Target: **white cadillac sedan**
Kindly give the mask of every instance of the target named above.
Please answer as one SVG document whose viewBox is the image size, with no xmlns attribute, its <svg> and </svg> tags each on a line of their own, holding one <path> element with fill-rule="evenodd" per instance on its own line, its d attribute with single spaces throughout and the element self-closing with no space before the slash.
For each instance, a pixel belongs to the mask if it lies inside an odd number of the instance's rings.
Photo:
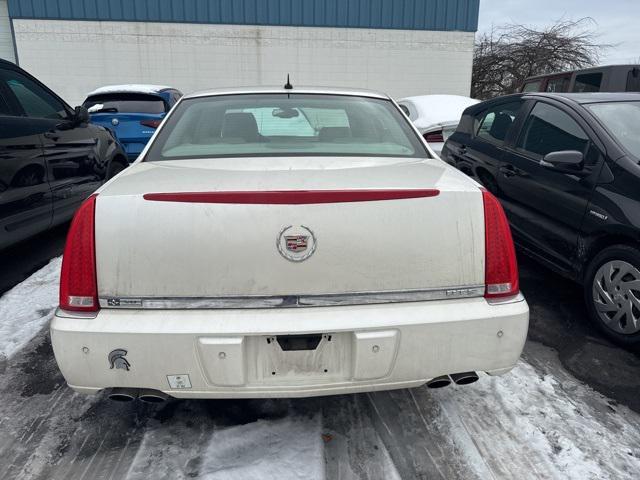
<svg viewBox="0 0 640 480">
<path fill-rule="evenodd" d="M 479 371 L 493 375 L 508 372 L 519 358 L 528 328 L 528 306 L 519 291 L 517 265 L 508 224 L 498 201 L 463 174 L 433 157 L 421 136 L 388 96 L 374 92 L 317 88 L 217 90 L 183 97 L 172 110 L 135 163 L 98 190 L 79 208 L 69 231 L 61 273 L 60 304 L 50 328 L 56 360 L 70 387 L 85 394 L 109 389 L 112 399 L 160 401 L 169 396 L 187 398 L 297 397 L 413 387 L 427 383 L 431 387 L 474 382 Z"/>
</svg>

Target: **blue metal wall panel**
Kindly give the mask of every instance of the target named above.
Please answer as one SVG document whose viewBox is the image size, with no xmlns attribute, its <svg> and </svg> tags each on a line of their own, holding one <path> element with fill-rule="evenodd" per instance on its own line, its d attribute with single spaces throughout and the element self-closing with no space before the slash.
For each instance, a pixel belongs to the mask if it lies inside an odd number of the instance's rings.
<svg viewBox="0 0 640 480">
<path fill-rule="evenodd" d="M 456 30 L 472 32 L 477 30 L 480 0 L 8 0 L 9 13 L 12 18 L 78 20 L 174 22 L 230 24 L 371 28 L 422 30 Z"/>
</svg>

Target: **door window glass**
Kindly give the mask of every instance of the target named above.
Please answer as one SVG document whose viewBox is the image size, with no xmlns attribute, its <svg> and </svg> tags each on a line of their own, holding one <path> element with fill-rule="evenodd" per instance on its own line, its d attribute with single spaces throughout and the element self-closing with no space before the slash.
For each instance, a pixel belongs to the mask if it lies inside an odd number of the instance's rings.
<svg viewBox="0 0 640 480">
<path fill-rule="evenodd" d="M 516 117 L 521 105 L 521 101 L 499 104 L 483 112 L 480 116 L 476 133 L 477 137 L 499 143 L 503 143 Z"/>
<path fill-rule="evenodd" d="M 3 96 L 0 88 L 0 115 L 7 116 L 12 116 L 12 113 L 7 101 L 6 100 Z"/>
<path fill-rule="evenodd" d="M 600 121 L 609 131 L 616 140 L 632 154 L 638 159 L 640 159 L 640 101 L 626 101 L 624 102 L 598 103 L 590 104 L 585 105 Z"/>
<path fill-rule="evenodd" d="M 640 92 L 640 69 L 636 67 L 629 71 L 627 76 L 626 91 L 631 92 Z"/>
<path fill-rule="evenodd" d="M 558 77 L 549 79 L 547 83 L 546 92 L 567 92 L 569 85 L 570 77 Z"/>
<path fill-rule="evenodd" d="M 526 151 L 538 159 L 549 153 L 558 151 L 575 150 L 585 153 L 590 140 L 582 129 L 569 115 L 557 108 L 548 104 L 540 102 L 535 105 L 526 122 L 522 133 L 517 144 L 517 148 Z"/>
<path fill-rule="evenodd" d="M 596 92 L 600 91 L 603 73 L 589 73 L 587 74 L 577 75 L 576 78 L 573 90 L 575 92 Z"/>
<path fill-rule="evenodd" d="M 16 98 L 26 116 L 37 118 L 63 119 L 67 117 L 67 113 L 63 104 L 56 98 L 35 82 L 28 78 L 18 72 L 9 70 L 0 72 L 0 80 L 6 85 Z"/>
<path fill-rule="evenodd" d="M 541 84 L 541 80 L 535 80 L 537 81 L 533 81 L 525 83 L 522 89 L 522 92 L 538 92 L 540 89 Z"/>
</svg>

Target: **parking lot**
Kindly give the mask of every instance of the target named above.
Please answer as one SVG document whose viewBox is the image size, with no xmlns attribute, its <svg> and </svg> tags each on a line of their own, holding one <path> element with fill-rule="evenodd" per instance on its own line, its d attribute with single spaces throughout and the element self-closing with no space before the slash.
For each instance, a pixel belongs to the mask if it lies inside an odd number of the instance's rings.
<svg viewBox="0 0 640 480">
<path fill-rule="evenodd" d="M 157 478 L 368 478 L 372 479 L 415 478 L 575 478 L 636 478 L 640 467 L 640 400 L 636 393 L 640 383 L 640 357 L 610 344 L 587 324 L 579 288 L 521 256 L 521 287 L 531 307 L 529 336 L 522 359 L 513 371 L 502 377 L 482 376 L 476 384 L 434 390 L 423 387 L 408 390 L 305 399 L 197 401 L 170 400 L 164 404 L 116 403 L 101 395 L 90 397 L 75 394 L 66 386 L 55 362 L 48 335 L 48 324 L 57 301 L 57 279 L 65 228 L 60 228 L 3 253 L 2 262 L 11 262 L 12 269 L 2 269 L 1 283 L 6 291 L 0 301 L 0 316 L 3 320 L 0 345 L 0 478 L 78 479 Z"/>
</svg>

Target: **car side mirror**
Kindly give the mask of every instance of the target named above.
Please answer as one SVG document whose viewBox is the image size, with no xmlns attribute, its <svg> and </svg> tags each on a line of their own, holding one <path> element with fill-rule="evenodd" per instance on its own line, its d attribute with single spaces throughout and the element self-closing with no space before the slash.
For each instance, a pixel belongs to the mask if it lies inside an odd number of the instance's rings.
<svg viewBox="0 0 640 480">
<path fill-rule="evenodd" d="M 76 106 L 74 110 L 74 117 L 73 119 L 75 123 L 79 124 L 84 123 L 88 123 L 90 120 L 90 116 L 88 111 L 85 107 L 81 106 Z"/>
<path fill-rule="evenodd" d="M 540 165 L 547 168 L 563 173 L 578 175 L 582 172 L 583 168 L 584 157 L 583 153 L 575 150 L 567 150 L 565 151 L 558 151 L 549 153 L 540 160 Z"/>
</svg>

